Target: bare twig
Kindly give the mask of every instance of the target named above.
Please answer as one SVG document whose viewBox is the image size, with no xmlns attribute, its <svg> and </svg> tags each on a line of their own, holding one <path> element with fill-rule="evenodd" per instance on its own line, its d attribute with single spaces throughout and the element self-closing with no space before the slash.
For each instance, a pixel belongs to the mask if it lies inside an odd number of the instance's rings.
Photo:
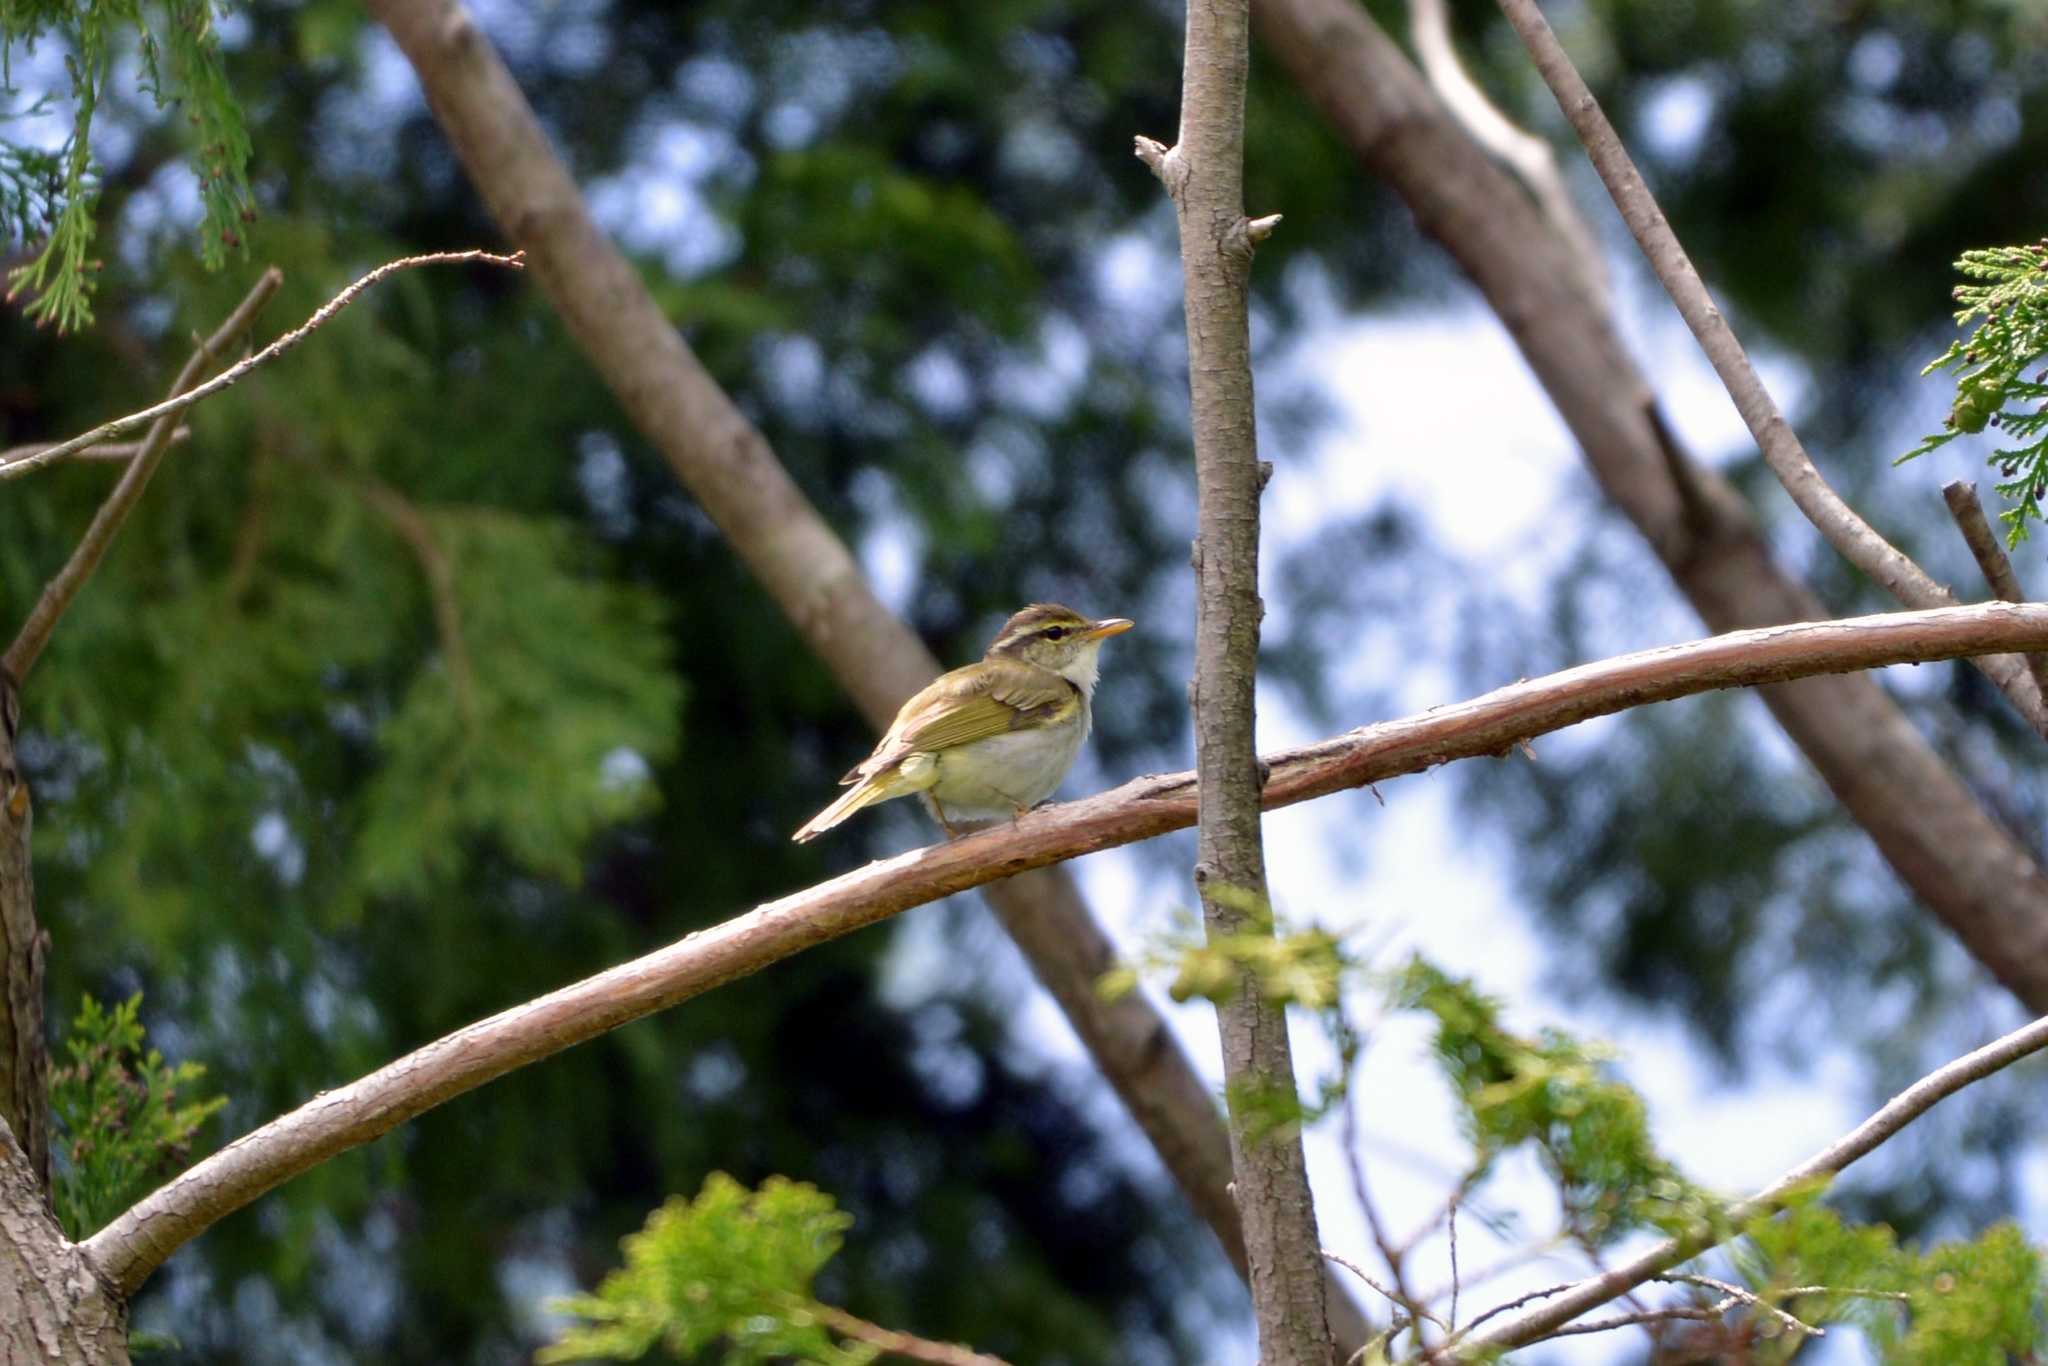
<svg viewBox="0 0 2048 1366">
<path fill-rule="evenodd" d="M 1386 1265 L 1395 1289 L 1389 1297 L 1407 1309 L 1412 1322 L 1424 1317 L 1419 1301 L 1411 1292 L 1405 1279 L 1404 1256 L 1407 1249 L 1393 1243 L 1370 1192 L 1361 1154 L 1361 1127 L 1356 1098 L 1358 1087 L 1347 1077 L 1341 1108 L 1342 1135 L 1341 1139 L 1354 1198 L 1366 1218 L 1370 1234 Z"/>
<path fill-rule="evenodd" d="M 2048 1045 L 2048 1015 L 1935 1070 L 1890 1101 L 1859 1126 L 1748 1199 L 1730 1208 L 1719 1226 L 1733 1230 L 1782 1207 L 1787 1198 L 1811 1188 L 1871 1152 L 1941 1100 Z M 1455 1343 L 1455 1357 L 1465 1360 L 1524 1345 L 1550 1335 L 1579 1315 L 1609 1301 L 1715 1244 L 1717 1236 L 1704 1234 L 1669 1239 L 1617 1268 L 1547 1295 L 1549 1302 L 1498 1323 L 1485 1333 L 1468 1332 Z"/>
<path fill-rule="evenodd" d="M 1455 1329 L 1461 1286 L 1459 1271 L 1457 1235 L 1457 1197 L 1455 1193 L 1448 1207 L 1447 1223 L 1451 1282 L 1451 1296 L 1448 1314 L 1450 1326 Z"/>
<path fill-rule="evenodd" d="M 889 1354 L 937 1366 L 1008 1366 L 1003 1359 L 959 1345 L 934 1341 L 880 1326 L 833 1306 L 816 1303 L 806 1307 L 807 1311 L 833 1331 Z"/>
<path fill-rule="evenodd" d="M 1427 1320 L 1448 1333 L 1451 1325 L 1398 1289 L 1384 1285 L 1353 1261 L 1325 1247 L 1320 1253 L 1324 1258 L 1344 1268 L 1381 1295 L 1407 1312 L 1411 1319 Z"/>
<path fill-rule="evenodd" d="M 72 453 L 69 458 L 75 460 L 106 461 L 128 461 L 145 449 L 146 441 L 102 443 Z M 20 445 L 0 451 L 0 465 L 43 453 L 54 447 L 58 443 L 39 442 Z M 178 426 L 169 435 L 169 444 L 180 444 L 191 437 L 190 427 Z"/>
<path fill-rule="evenodd" d="M 1464 1286 L 1469 1290 L 1498 1279 L 1509 1272 L 1538 1261 L 1556 1256 L 1556 1250 L 1566 1240 L 1560 1233 L 1541 1243 L 1523 1246 L 1474 1272 L 1463 1274 L 1461 1278 Z M 1449 1280 L 1423 1294 L 1422 1299 L 1432 1303 L 1449 1295 L 1451 1288 Z M 1502 1310 L 1497 1306 L 1490 1312 L 1496 1314 Z"/>
<path fill-rule="evenodd" d="M 67 560 L 45 588 L 7 650 L 3 661 L 19 679 L 25 680 L 63 614 L 102 559 L 116 534 L 140 498 L 177 431 L 172 413 L 157 418 Z M 264 271 L 238 306 L 209 339 L 200 342 L 170 386 L 171 400 L 187 393 L 203 373 L 247 329 L 282 284 L 282 272 L 272 266 Z M 52 460 L 68 443 L 56 443 L 11 463 L 26 466 L 31 460 Z M 107 447 L 75 444 L 73 454 L 80 455 Z M 0 464 L 0 476 L 8 469 Z"/>
<path fill-rule="evenodd" d="M 1658 1309 L 1644 1309 L 1603 1319 L 1557 1328 L 1538 1340 L 1544 1341 L 1568 1336 L 1587 1335 L 1634 1326 L 1648 1326 L 1681 1321 L 1718 1322 L 1737 1303 L 1731 1299 L 1712 1306 L 1676 1306 Z"/>
<path fill-rule="evenodd" d="M 1983 512 L 1974 483 L 1957 479 L 1943 486 L 1944 500 L 1989 587 L 2000 600 L 2017 603 L 2028 600 L 2011 560 L 1991 528 Z M 2031 675 L 2044 696 L 2048 696 L 2048 653 L 2030 652 L 2022 656 Z"/>
<path fill-rule="evenodd" d="M 1244 133 L 1250 34 L 1250 0 L 1206 0 L 1187 5 L 1180 128 L 1173 149 L 1140 137 L 1136 153 L 1156 172 L 1175 206 L 1182 262 L 1197 500 L 1195 659 L 1190 691 L 1198 774 L 1199 835 L 1194 874 L 1209 942 L 1272 932 L 1261 822 L 1261 776 L 1254 741 L 1256 667 L 1263 606 L 1258 591 L 1260 495 L 1271 472 L 1258 461 L 1248 320 L 1248 291 L 1254 248 L 1278 227 L 1278 215 L 1247 219 L 1243 197 Z M 1216 1001 L 1231 1144 L 1233 1181 L 1251 1274 L 1248 1282 L 1265 1366 L 1328 1366 L 1336 1354 L 1327 1311 L 1326 1268 L 1316 1259 L 1317 1224 L 1299 1125 L 1273 1122 L 1265 1098 L 1298 1092 L 1284 1007 L 1259 991 L 1252 967 L 1239 964 L 1236 990 Z"/>
<path fill-rule="evenodd" d="M 386 263 L 352 283 L 314 313 L 302 326 L 277 338 L 271 344 L 200 385 L 153 406 L 113 420 L 22 459 L 0 467 L 0 479 L 14 478 L 144 425 L 178 413 L 236 383 L 252 371 L 290 350 L 347 306 L 365 290 L 390 275 L 408 269 L 437 264 L 484 263 L 520 270 L 524 265 L 523 252 L 504 255 L 478 250 L 417 255 Z"/>
<path fill-rule="evenodd" d="M 1715 1290 L 1723 1296 L 1723 1305 L 1744 1304 L 1776 1318 L 1787 1330 L 1806 1336 L 1825 1336 L 1825 1330 L 1809 1324 L 1751 1291 L 1723 1280 L 1695 1273 L 1667 1273 L 1651 1279 L 1663 1284 L 1686 1285 Z M 1802 1287 L 1780 1293 L 1784 1297 L 1816 1291 L 1817 1287 Z"/>
<path fill-rule="evenodd" d="M 220 1218 L 336 1153 L 372 1140 L 418 1114 L 514 1069 L 920 904 L 1027 870 L 1186 827 L 1195 821 L 1194 774 L 1182 773 L 1138 779 L 1100 796 L 1029 812 L 1018 821 L 876 863 L 761 907 L 643 957 L 458 1031 L 348 1085 L 329 1091 L 211 1155 L 136 1203 L 88 1242 L 96 1263 L 111 1283 L 131 1294 L 167 1256 Z M 2048 605 L 1986 604 L 1944 611 L 1770 628 L 1624 657 L 1511 686 L 1473 700 L 1270 755 L 1271 777 L 1262 794 L 1268 807 L 1287 805 L 1460 759 L 1501 753 L 1517 740 L 1651 701 L 1823 671 L 1956 656 L 1970 650 L 2048 648 Z M 1668 1269 L 1668 1262 L 1643 1269 L 1644 1277 Z"/>
<path fill-rule="evenodd" d="M 1879 534 L 1829 486 L 1774 402 L 1598 103 L 1566 55 L 1535 0 L 1497 0 L 1575 130 L 1640 247 L 1722 381 L 1769 466 L 1801 512 L 1842 555 L 1907 607 L 1925 608 L 1953 605 L 1956 597 Z M 2048 701 L 2015 658 L 1981 659 L 1977 663 L 2034 729 L 2048 737 Z"/>
</svg>

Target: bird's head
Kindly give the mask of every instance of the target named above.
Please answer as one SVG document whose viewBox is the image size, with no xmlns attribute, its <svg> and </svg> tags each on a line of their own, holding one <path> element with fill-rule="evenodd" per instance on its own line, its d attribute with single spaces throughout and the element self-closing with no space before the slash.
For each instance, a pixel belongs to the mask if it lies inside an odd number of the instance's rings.
<svg viewBox="0 0 2048 1366">
<path fill-rule="evenodd" d="M 1034 604 L 1011 616 L 987 651 L 987 656 L 1017 658 L 1061 674 L 1085 692 L 1092 692 L 1098 674 L 1098 653 L 1104 639 L 1130 629 L 1135 623 L 1125 618 L 1091 619 L 1057 604 Z"/>
</svg>

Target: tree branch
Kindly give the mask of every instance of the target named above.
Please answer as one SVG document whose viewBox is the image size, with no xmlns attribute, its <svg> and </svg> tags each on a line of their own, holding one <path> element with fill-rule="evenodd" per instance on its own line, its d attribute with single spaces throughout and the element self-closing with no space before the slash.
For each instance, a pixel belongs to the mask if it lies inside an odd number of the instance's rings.
<svg viewBox="0 0 2048 1366">
<path fill-rule="evenodd" d="M 1523 40 L 1651 266 L 1718 374 L 1774 474 L 1802 513 L 1837 551 L 1907 607 L 1924 608 L 1954 605 L 1955 595 L 1893 546 L 1838 495 L 1820 473 L 1758 375 L 1616 133 L 1533 0 L 1498 0 L 1501 9 Z M 2000 657 L 1976 662 L 2024 718 L 2043 736 L 2048 736 L 2048 702 L 2016 658 Z"/>
<path fill-rule="evenodd" d="M 1361 163 L 1404 198 L 1422 230 L 1442 244 L 1491 305 L 1579 444 L 1590 470 L 1667 568 L 1674 582 L 1713 632 L 1834 615 L 1773 560 L 1748 505 L 1727 481 L 1660 438 L 1655 398 L 1615 327 L 1578 286 L 1572 260 L 1525 194 L 1445 112 L 1406 57 L 1355 0 L 1259 0 L 1253 13 L 1263 39 Z M 2032 1012 L 2048 1012 L 2048 877 L 1873 680 L 1858 676 L 1814 679 L 1763 690 L 1766 705 L 1907 888 Z"/>
<path fill-rule="evenodd" d="M 2000 600 L 2017 603 L 2028 600 L 2010 558 L 1989 525 L 1979 501 L 1975 483 L 1956 479 L 1943 486 L 1944 501 L 1989 587 Z M 2048 654 L 2031 652 L 2022 657 L 2043 697 L 2048 697 Z"/>
<path fill-rule="evenodd" d="M 599 376 L 797 631 L 873 726 L 884 730 L 901 704 L 940 672 L 922 641 L 873 594 L 853 556 L 788 474 L 765 439 L 705 370 L 629 263 L 597 223 L 508 70 L 466 9 L 454 0 L 366 0 L 412 65 L 441 127 L 496 221 L 530 259 L 536 280 Z M 1211 1095 L 1157 1009 L 1139 992 L 1108 1003 L 1094 990 L 1095 966 L 1114 962 L 1115 948 L 1063 870 L 988 887 L 983 893 L 1189 1200 L 1242 1275 L 1248 1270 L 1236 1210 L 1226 1192 L 1231 1180 L 1228 1140 Z M 1339 1289 L 1332 1316 L 1348 1342 L 1368 1337 L 1366 1319 Z"/>
<path fill-rule="evenodd" d="M 167 1256 L 220 1218 L 341 1151 L 366 1143 L 419 1113 L 510 1071 L 911 907 L 1021 872 L 1187 827 L 1196 819 L 1193 773 L 1145 777 L 1095 797 L 1031 812 L 1017 821 L 876 863 L 763 906 L 662 949 L 450 1034 L 349 1085 L 325 1093 L 213 1154 L 136 1203 L 85 1244 L 104 1276 L 130 1295 Z M 1817 673 L 1950 658 L 1973 652 L 2048 648 L 2048 604 L 1984 605 L 1768 628 L 1627 655 L 1502 688 L 1481 697 L 1273 754 L 1262 800 L 1270 809 L 1472 757 L 1504 754 L 1533 737 L 1601 715 L 1717 688 L 1749 686 Z"/>
<path fill-rule="evenodd" d="M 46 1191 L 8 1124 L 0 1121 L 0 1361 L 30 1363 L 62 1362 L 69 1366 L 128 1366 L 127 1305 L 96 1278 L 81 1250 L 68 1242 L 48 1204 Z"/>
<path fill-rule="evenodd" d="M 1009 1366 L 1004 1360 L 960 1345 L 929 1340 L 874 1324 L 835 1306 L 814 1302 L 806 1309 L 810 1314 L 835 1332 L 888 1354 L 936 1366 Z"/>
<path fill-rule="evenodd" d="M 46 1201 L 50 1178 L 49 1056 L 44 1035 L 44 959 L 48 941 L 35 916 L 30 848 L 32 809 L 28 785 L 20 775 L 14 751 L 20 716 L 18 684 L 4 663 L 0 663 L 0 975 L 0 1097 L 0 1122 L 15 1135 Z"/>
<path fill-rule="evenodd" d="M 1728 1210 L 1721 1227 L 1737 1228 L 1783 1207 L 1788 1199 L 1837 1174 L 1878 1147 L 1941 1100 L 2048 1045 L 2048 1017 L 2042 1017 L 1938 1069 L 1912 1085 L 1847 1134 L 1786 1173 L 1764 1189 Z M 1577 1316 L 1608 1301 L 1716 1244 L 1721 1238 L 1702 1236 L 1669 1239 L 1621 1266 L 1571 1286 L 1543 1304 L 1455 1343 L 1456 1359 L 1475 1359 L 1552 1335 Z"/>
<path fill-rule="evenodd" d="M 175 414 L 167 414 L 154 422 L 68 559 L 46 587 L 0 661 L 20 680 L 25 680 L 62 615 L 99 564 L 117 532 L 139 500 L 175 435 L 188 429 L 176 427 Z M 171 385 L 168 396 L 172 400 L 185 393 L 253 322 L 282 284 L 283 274 L 275 267 L 266 268 L 238 306 L 209 339 L 200 342 Z M 30 450 L 21 460 L 50 457 L 64 442 Z M 88 445 L 73 450 L 74 456 L 108 448 Z"/>
<path fill-rule="evenodd" d="M 473 250 L 425 254 L 399 259 L 376 268 L 341 291 L 300 326 L 206 382 L 151 407 L 109 421 L 78 436 L 41 449 L 28 456 L 0 466 L 0 479 L 14 478 L 97 445 L 113 437 L 178 413 L 238 382 L 250 372 L 290 350 L 330 320 L 369 287 L 395 272 L 428 265 L 479 262 L 520 270 L 524 263 L 519 253 L 508 256 Z"/>
<path fill-rule="evenodd" d="M 110 461 L 125 461 L 133 459 L 144 447 L 145 441 L 100 443 L 74 452 L 68 457 L 75 460 Z M 51 450 L 57 443 L 51 442 L 34 442 L 0 450 L 0 465 Z M 178 444 L 190 439 L 190 428 L 181 426 L 173 429 L 169 438 L 170 444 Z"/>
<path fill-rule="evenodd" d="M 1551 143 L 1522 129 L 1500 111 L 1468 73 L 1457 54 L 1450 29 L 1448 0 L 1411 0 L 1410 33 L 1425 76 L 1445 107 L 1477 144 L 1514 171 L 1570 254 L 1590 303 L 1602 315 L 1612 312 L 1610 279 L 1596 239 L 1563 179 Z"/>
<path fill-rule="evenodd" d="M 1172 150 L 1140 138 L 1137 153 L 1159 175 L 1176 208 L 1182 261 L 1198 515 L 1194 555 L 1197 607 L 1192 703 L 1199 788 L 1199 834 L 1194 876 L 1209 942 L 1273 931 L 1261 829 L 1260 775 L 1254 740 L 1256 668 L 1262 604 L 1258 591 L 1259 503 L 1264 482 L 1258 460 L 1249 338 L 1248 289 L 1254 245 L 1273 231 L 1277 217 L 1247 220 L 1242 196 L 1245 90 L 1249 65 L 1249 0 L 1189 0 L 1187 11 L 1180 132 Z M 1272 1106 L 1298 1097 L 1284 1005 L 1265 997 L 1249 964 L 1237 966 L 1237 989 L 1216 1001 L 1231 1139 L 1233 1186 L 1244 1234 L 1261 1358 L 1269 1366 L 1330 1366 L 1337 1354 L 1326 1311 L 1325 1275 L 1299 1124 L 1274 1121 Z"/>
</svg>

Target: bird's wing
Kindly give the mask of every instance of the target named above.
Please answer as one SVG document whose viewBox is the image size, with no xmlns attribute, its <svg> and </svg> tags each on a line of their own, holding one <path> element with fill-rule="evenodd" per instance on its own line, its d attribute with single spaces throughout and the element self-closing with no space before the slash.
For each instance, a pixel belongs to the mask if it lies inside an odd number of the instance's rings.
<svg viewBox="0 0 2048 1366">
<path fill-rule="evenodd" d="M 1060 674 L 1020 660 L 999 658 L 948 673 L 909 700 L 874 753 L 846 777 L 849 782 L 894 767 L 911 754 L 954 747 L 1053 719 L 1069 706 L 1078 705 L 1079 692 Z"/>
</svg>

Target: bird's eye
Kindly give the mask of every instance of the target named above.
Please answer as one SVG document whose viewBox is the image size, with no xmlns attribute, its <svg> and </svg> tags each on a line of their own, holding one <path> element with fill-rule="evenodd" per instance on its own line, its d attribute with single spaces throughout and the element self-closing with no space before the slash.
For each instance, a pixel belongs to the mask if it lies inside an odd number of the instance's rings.
<svg viewBox="0 0 2048 1366">
<path fill-rule="evenodd" d="M 1061 626 L 1053 626 L 1046 629 L 1043 633 L 1046 639 L 1056 641 L 1061 639 L 1067 634 L 1068 628 Z"/>
</svg>

